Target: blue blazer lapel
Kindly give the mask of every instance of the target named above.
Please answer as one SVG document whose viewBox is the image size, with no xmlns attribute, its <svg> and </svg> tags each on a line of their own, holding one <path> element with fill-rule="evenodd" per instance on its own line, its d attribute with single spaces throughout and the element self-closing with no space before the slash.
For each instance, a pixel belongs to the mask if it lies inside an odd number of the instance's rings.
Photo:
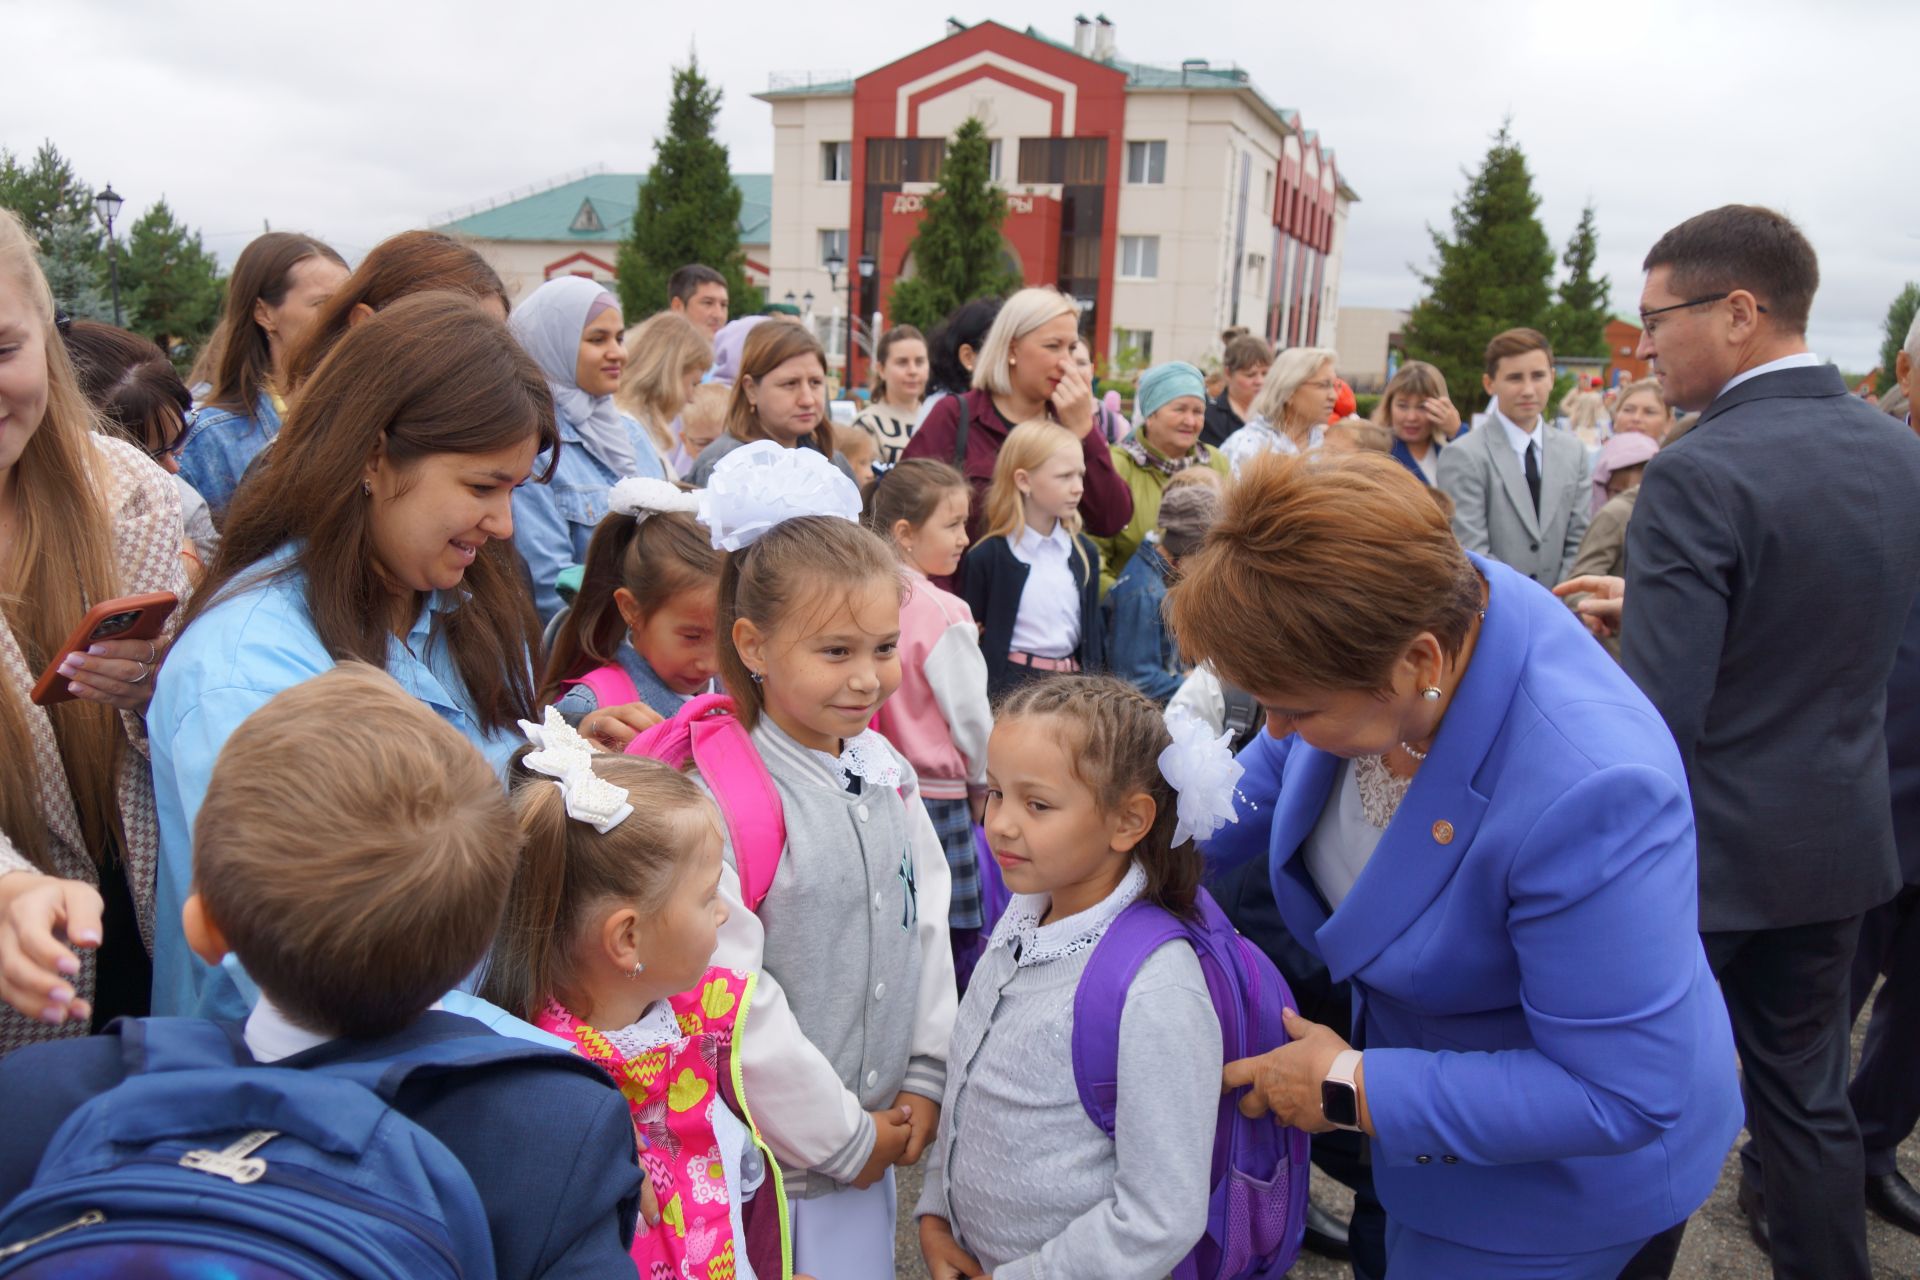
<svg viewBox="0 0 1920 1280">
<path fill-rule="evenodd" d="M 1490 799 L 1477 777 L 1505 723 L 1525 657 L 1530 626 L 1514 572 L 1471 557 L 1490 584 L 1489 607 L 1470 667 L 1456 692 L 1429 755 L 1350 894 L 1316 932 L 1316 942 L 1334 980 L 1344 980 L 1372 961 L 1427 909 L 1443 891 L 1472 844 Z"/>
</svg>

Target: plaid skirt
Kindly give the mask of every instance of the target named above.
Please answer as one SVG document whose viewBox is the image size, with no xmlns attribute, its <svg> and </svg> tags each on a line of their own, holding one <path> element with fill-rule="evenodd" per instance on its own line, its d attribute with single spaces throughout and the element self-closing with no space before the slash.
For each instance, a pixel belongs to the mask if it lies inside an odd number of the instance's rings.
<svg viewBox="0 0 1920 1280">
<path fill-rule="evenodd" d="M 966 799 L 922 799 L 945 852 L 951 873 L 952 890 L 949 917 L 949 929 L 978 929 L 982 927 L 980 879 L 969 804 Z"/>
</svg>

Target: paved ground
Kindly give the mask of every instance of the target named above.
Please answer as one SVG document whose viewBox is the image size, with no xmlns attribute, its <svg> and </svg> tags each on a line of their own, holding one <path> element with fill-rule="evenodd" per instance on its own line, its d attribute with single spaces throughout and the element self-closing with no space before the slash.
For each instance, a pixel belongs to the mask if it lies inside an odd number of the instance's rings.
<svg viewBox="0 0 1920 1280">
<path fill-rule="evenodd" d="M 1674 1274 L 1675 1280 L 1764 1280 L 1772 1274 L 1766 1260 L 1748 1237 L 1745 1218 L 1734 1201 L 1739 1174 L 1737 1156 L 1730 1154 L 1718 1188 L 1707 1204 L 1692 1218 Z M 1868 1212 L 1868 1237 L 1875 1278 L 1911 1280 L 1920 1276 L 1920 1240 Z M 927 1280 L 927 1273 L 919 1255 L 916 1228 L 910 1215 L 920 1189 L 920 1171 L 912 1168 L 899 1177 L 901 1216 L 896 1252 L 896 1275 L 902 1280 Z M 1348 1266 L 1304 1253 L 1289 1275 L 1297 1280 L 1345 1280 L 1352 1274 Z M 1913 1183 L 1920 1186 L 1920 1134 L 1902 1145 L 1899 1159 L 1901 1170 Z M 1343 1189 L 1316 1173 L 1315 1193 L 1327 1207 L 1339 1204 Z M 1866 1015 L 1854 1032 L 1856 1055 Z"/>
</svg>

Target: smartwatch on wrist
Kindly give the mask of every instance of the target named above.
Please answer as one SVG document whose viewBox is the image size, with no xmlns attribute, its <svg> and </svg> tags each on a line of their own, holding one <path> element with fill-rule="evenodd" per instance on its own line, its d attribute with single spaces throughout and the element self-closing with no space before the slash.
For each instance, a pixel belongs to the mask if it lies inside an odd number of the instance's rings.
<svg viewBox="0 0 1920 1280">
<path fill-rule="evenodd" d="M 1338 1129 L 1360 1131 L 1358 1090 L 1355 1079 L 1362 1055 L 1360 1050 L 1346 1049 L 1336 1056 L 1321 1087 L 1321 1104 L 1323 1116 Z"/>
</svg>

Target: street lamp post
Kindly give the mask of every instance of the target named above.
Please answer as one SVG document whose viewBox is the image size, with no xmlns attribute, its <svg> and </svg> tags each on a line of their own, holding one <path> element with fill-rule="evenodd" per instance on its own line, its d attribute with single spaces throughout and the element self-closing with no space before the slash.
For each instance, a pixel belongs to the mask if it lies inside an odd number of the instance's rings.
<svg viewBox="0 0 1920 1280">
<path fill-rule="evenodd" d="M 839 279 L 847 264 L 843 256 L 835 250 L 827 254 L 822 265 L 828 271 L 830 278 L 830 294 L 837 294 L 839 287 Z M 850 383 L 851 367 L 851 349 L 843 353 L 842 395 Z M 849 280 L 849 295 L 851 292 L 851 280 Z"/>
<path fill-rule="evenodd" d="M 114 231 L 114 223 L 124 203 L 123 198 L 114 191 L 110 183 L 95 196 L 96 211 L 105 224 L 109 247 L 111 290 L 116 328 L 122 325 L 122 314 L 117 266 L 117 241 Z"/>
<path fill-rule="evenodd" d="M 856 318 L 861 305 L 856 299 L 853 279 L 849 278 L 849 305 L 847 352 L 847 367 L 849 381 L 851 380 L 856 333 Z M 860 286 L 860 297 L 862 301 L 868 288 L 868 283 L 877 268 L 873 255 L 863 253 L 858 260 L 857 269 Z"/>
</svg>

